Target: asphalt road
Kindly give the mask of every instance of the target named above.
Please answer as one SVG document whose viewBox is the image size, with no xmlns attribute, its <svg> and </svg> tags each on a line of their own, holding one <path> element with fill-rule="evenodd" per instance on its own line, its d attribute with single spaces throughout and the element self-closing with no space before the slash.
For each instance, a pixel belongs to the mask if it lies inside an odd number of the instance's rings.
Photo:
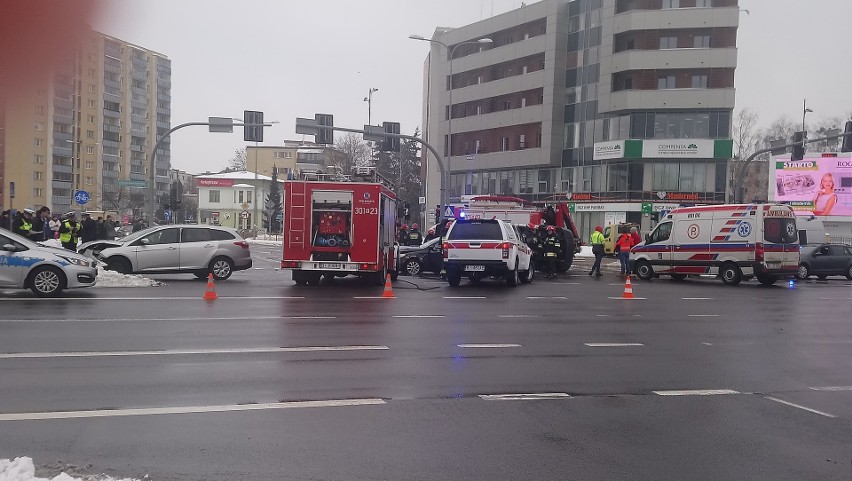
<svg viewBox="0 0 852 481">
<path fill-rule="evenodd" d="M 842 279 L 763 287 L 754 282 L 731 288 L 711 279 L 634 281 L 635 300 L 622 300 L 623 280 L 610 271 L 600 280 L 586 276 L 583 261 L 565 277 L 510 289 L 496 282 L 450 288 L 436 279 L 402 278 L 394 286 L 395 299 L 380 299 L 382 290 L 345 278 L 319 287 L 297 287 L 275 267 L 275 249 L 253 248 L 256 268 L 217 284 L 218 301 L 202 301 L 205 283 L 190 276 L 155 276 L 167 285 L 155 288 L 93 289 L 69 292 L 63 299 L 37 300 L 25 292 L 3 292 L 0 302 L 0 458 L 31 456 L 45 476 L 73 464 L 86 472 L 162 480 L 657 480 L 682 479 L 852 480 L 852 283 Z"/>
</svg>

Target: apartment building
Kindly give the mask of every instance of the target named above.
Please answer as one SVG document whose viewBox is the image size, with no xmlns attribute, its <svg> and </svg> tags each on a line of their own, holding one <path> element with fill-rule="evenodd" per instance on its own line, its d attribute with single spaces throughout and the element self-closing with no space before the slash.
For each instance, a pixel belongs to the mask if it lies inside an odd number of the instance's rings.
<svg viewBox="0 0 852 481">
<path fill-rule="evenodd" d="M 246 146 L 246 158 L 247 170 L 268 176 L 272 175 L 273 166 L 277 168 L 279 178 L 286 179 L 289 175 L 301 172 L 308 172 L 327 171 L 331 165 L 339 165 L 343 163 L 341 157 L 343 153 L 337 150 L 332 146 L 316 144 L 312 142 L 294 141 L 285 140 L 280 146 Z"/>
<path fill-rule="evenodd" d="M 544 0 L 464 27 L 436 29 L 424 68 L 424 133 L 428 141 L 443 151 L 451 172 L 448 195 L 458 203 L 465 196 L 490 194 L 511 195 L 538 201 L 568 201 L 583 232 L 608 223 L 631 221 L 649 228 L 659 213 L 685 203 L 724 203 L 731 153 L 730 126 L 735 94 L 736 39 L 739 16 L 738 0 Z M 440 174 L 435 158 L 427 157 L 427 203 L 432 207 L 440 201 Z"/>
<path fill-rule="evenodd" d="M 162 135 L 171 127 L 171 61 L 163 55 L 95 31 L 89 31 L 76 50 L 77 54 L 40 83 L 7 98 L 2 113 L 2 174 L 4 186 L 15 184 L 14 208 L 36 208 L 45 205 L 58 212 L 70 210 L 114 210 L 130 214 L 142 212 L 139 204 L 145 202 L 146 187 L 151 181 L 150 155 L 158 134 Z M 158 197 L 167 195 L 169 190 L 170 147 L 167 140 L 161 145 L 153 173 Z M 90 200 L 84 205 L 77 204 L 74 199 L 78 191 L 88 192 Z M 1 202 L 5 209 L 10 205 L 10 191 L 4 188 Z"/>
</svg>

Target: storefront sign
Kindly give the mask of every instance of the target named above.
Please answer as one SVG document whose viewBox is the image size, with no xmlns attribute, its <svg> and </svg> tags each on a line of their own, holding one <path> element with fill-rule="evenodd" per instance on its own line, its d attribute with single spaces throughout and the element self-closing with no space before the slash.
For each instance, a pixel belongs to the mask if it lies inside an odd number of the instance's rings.
<svg viewBox="0 0 852 481">
<path fill-rule="evenodd" d="M 652 212 L 667 212 L 671 211 L 680 207 L 680 204 L 670 204 L 654 203 L 652 207 Z"/>
<path fill-rule="evenodd" d="M 676 201 L 696 201 L 700 200 L 700 194 L 693 192 L 688 193 L 684 192 L 661 192 L 656 192 L 656 196 L 661 200 Z"/>
<path fill-rule="evenodd" d="M 234 185 L 233 179 L 213 179 L 197 178 L 196 181 L 198 187 L 230 187 Z"/>
<path fill-rule="evenodd" d="M 581 201 L 592 200 L 592 194 L 590 193 L 567 193 L 565 197 L 569 200 Z"/>
<path fill-rule="evenodd" d="M 594 149 L 593 160 L 603 160 L 624 158 L 624 153 L 625 141 L 612 141 L 610 142 L 594 143 Z"/>
<path fill-rule="evenodd" d="M 679 159 L 690 158 L 714 158 L 715 145 L 714 140 L 702 139 L 664 139 L 660 140 L 644 140 L 643 145 L 642 158 L 675 158 Z"/>
<path fill-rule="evenodd" d="M 642 207 L 642 203 L 573 203 L 569 204 L 569 211 L 574 212 L 636 212 L 640 211 Z"/>
</svg>

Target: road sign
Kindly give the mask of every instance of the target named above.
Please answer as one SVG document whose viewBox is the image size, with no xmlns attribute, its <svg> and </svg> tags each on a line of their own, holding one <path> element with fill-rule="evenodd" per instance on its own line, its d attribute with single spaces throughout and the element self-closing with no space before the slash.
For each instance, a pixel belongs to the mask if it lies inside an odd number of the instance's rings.
<svg viewBox="0 0 852 481">
<path fill-rule="evenodd" d="M 426 204 L 426 197 L 424 196 L 419 196 L 419 204 L 422 205 Z"/>
<path fill-rule="evenodd" d="M 143 188 L 147 187 L 146 181 L 142 180 L 132 180 L 122 179 L 117 182 L 118 186 L 120 187 L 139 188 Z"/>
<path fill-rule="evenodd" d="M 164 218 L 166 221 L 170 221 L 172 217 L 172 211 L 168 209 L 164 210 Z"/>
<path fill-rule="evenodd" d="M 246 110 L 244 112 L 244 124 L 253 124 L 244 126 L 244 141 L 263 142 L 263 112 Z"/>
<path fill-rule="evenodd" d="M 209 128 L 209 132 L 228 133 L 233 133 L 233 118 L 213 117 L 209 117 L 208 120 Z"/>
<path fill-rule="evenodd" d="M 90 198 L 90 197 L 89 193 L 83 190 L 79 190 L 75 193 L 74 198 L 75 202 L 80 205 L 83 205 L 89 202 Z"/>
<path fill-rule="evenodd" d="M 243 219 L 248 219 L 250 215 L 248 211 L 242 211 L 240 214 L 240 218 Z"/>
<path fill-rule="evenodd" d="M 451 206 L 445 206 L 444 215 L 445 218 L 455 218 L 455 211 L 453 207 Z"/>
</svg>

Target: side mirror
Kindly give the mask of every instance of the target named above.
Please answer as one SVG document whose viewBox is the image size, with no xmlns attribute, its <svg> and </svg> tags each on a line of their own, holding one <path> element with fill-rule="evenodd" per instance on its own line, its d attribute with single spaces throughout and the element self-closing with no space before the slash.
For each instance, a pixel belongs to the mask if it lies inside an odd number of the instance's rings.
<svg viewBox="0 0 852 481">
<path fill-rule="evenodd" d="M 6 244 L 2 246 L 2 248 L 4 251 L 13 252 L 17 252 L 17 250 L 18 250 L 16 246 L 12 244 Z"/>
<path fill-rule="evenodd" d="M 151 244 L 151 242 L 148 238 L 144 238 L 140 240 L 140 244 L 147 246 Z"/>
<path fill-rule="evenodd" d="M 645 234 L 644 238 L 646 243 L 650 241 L 650 234 Z"/>
</svg>

